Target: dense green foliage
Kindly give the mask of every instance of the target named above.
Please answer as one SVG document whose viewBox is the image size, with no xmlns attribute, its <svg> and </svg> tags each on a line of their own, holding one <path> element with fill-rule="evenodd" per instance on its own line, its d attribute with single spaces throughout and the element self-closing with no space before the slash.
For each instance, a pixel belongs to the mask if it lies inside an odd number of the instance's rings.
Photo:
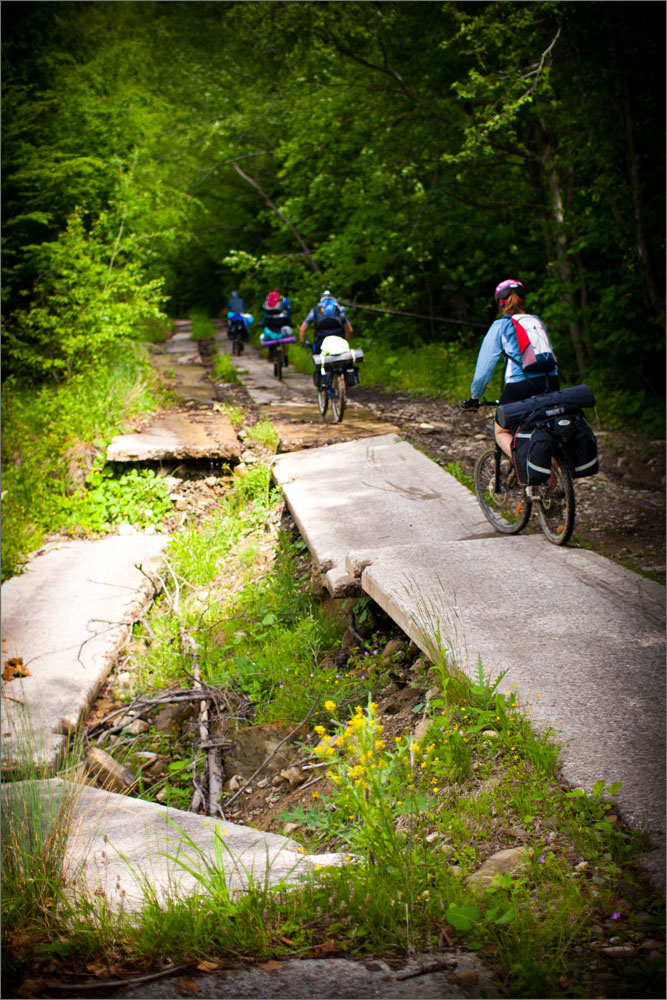
<svg viewBox="0 0 667 1000">
<path fill-rule="evenodd" d="M 94 379 L 80 373 L 59 385 L 35 389 L 10 377 L 2 386 L 3 433 L 2 438 L 2 580 L 14 574 L 30 552 L 40 545 L 45 534 L 64 529 L 74 533 L 104 532 L 120 520 L 158 524 L 168 505 L 162 484 L 145 475 L 115 480 L 104 471 L 106 445 L 132 415 L 154 408 L 160 402 L 154 374 L 144 352 L 137 344 L 116 348 L 116 358 L 97 363 Z"/>
<path fill-rule="evenodd" d="M 654 82 L 663 78 L 664 6 L 657 4 L 547 2 L 519 3 L 260 2 L 252 3 L 15 3 L 4 36 L 4 229 L 5 371 L 42 379 L 83 370 L 111 343 L 130 334 L 135 318 L 155 314 L 164 296 L 172 316 L 195 308 L 219 316 L 232 288 L 238 287 L 255 312 L 271 285 L 289 292 L 299 322 L 325 283 L 347 302 L 358 337 L 378 356 L 430 344 L 446 345 L 448 352 L 474 349 L 494 313 L 491 294 L 497 280 L 512 274 L 527 282 L 530 306 L 548 322 L 566 382 L 588 380 L 625 421 L 640 417 L 656 431 L 662 424 L 664 325 L 664 158 L 654 152 L 664 133 L 662 100 Z"/>
</svg>

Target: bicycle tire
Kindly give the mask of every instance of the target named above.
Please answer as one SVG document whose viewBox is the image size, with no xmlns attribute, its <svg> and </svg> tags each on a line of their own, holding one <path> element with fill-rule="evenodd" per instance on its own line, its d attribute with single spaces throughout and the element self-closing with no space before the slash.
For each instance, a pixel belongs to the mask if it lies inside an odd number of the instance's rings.
<svg viewBox="0 0 667 1000">
<path fill-rule="evenodd" d="M 318 406 L 320 414 L 324 417 L 327 411 L 329 399 L 328 392 L 327 388 L 318 389 Z"/>
<path fill-rule="evenodd" d="M 233 355 L 239 355 L 241 352 L 240 343 L 238 338 L 234 337 L 232 341 L 232 351 Z"/>
<path fill-rule="evenodd" d="M 503 453 L 500 460 L 500 482 L 504 489 L 499 493 L 494 492 L 495 478 L 495 449 L 491 448 L 480 456 L 475 465 L 474 472 L 474 485 L 476 497 L 485 516 L 497 531 L 508 535 L 517 534 L 525 527 L 531 515 L 531 504 L 524 491 L 516 479 L 516 473 L 510 459 Z"/>
<path fill-rule="evenodd" d="M 342 374 L 334 374 L 331 392 L 331 405 L 333 422 L 337 423 L 342 421 L 344 415 L 346 402 L 344 378 Z"/>
<path fill-rule="evenodd" d="M 569 468 L 565 462 L 554 459 L 553 468 L 556 480 L 555 488 L 551 489 L 548 483 L 538 486 L 537 510 L 540 526 L 547 539 L 553 544 L 561 546 L 568 542 L 573 532 L 575 519 L 575 497 L 572 479 Z"/>
</svg>

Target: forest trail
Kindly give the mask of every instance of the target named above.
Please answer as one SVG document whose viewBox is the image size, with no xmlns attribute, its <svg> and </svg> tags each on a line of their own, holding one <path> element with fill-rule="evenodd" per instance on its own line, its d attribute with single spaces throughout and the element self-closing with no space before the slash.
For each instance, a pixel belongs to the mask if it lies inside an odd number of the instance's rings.
<svg viewBox="0 0 667 1000">
<path fill-rule="evenodd" d="M 469 492 L 450 475 L 381 423 L 329 425 L 316 413 L 309 376 L 291 374 L 281 383 L 267 387 L 249 352 L 237 365 L 260 412 L 290 409 L 281 436 L 285 453 L 277 457 L 274 473 L 325 583 L 333 594 L 366 591 L 428 655 L 433 656 L 434 630 L 444 634 L 464 669 L 474 671 L 478 655 L 494 675 L 505 668 L 507 685 L 516 684 L 536 723 L 555 728 L 563 745 L 563 771 L 575 785 L 588 788 L 598 779 L 623 782 L 618 805 L 632 824 L 647 822 L 657 847 L 650 860 L 654 877 L 664 882 L 664 605 L 662 587 L 585 550 L 553 548 L 539 535 L 516 539 L 500 537 L 488 527 Z M 14 710 L 22 701 L 29 720 L 40 714 L 51 722 L 41 739 L 46 746 L 59 739 L 84 715 L 120 649 L 129 625 L 151 598 L 147 570 L 131 579 L 139 544 L 148 544 L 151 559 L 159 562 L 164 540 L 155 536 L 107 539 L 122 550 L 127 577 L 112 581 L 106 577 L 105 542 L 78 543 L 86 549 L 85 560 L 76 566 L 75 543 L 56 544 L 34 558 L 27 573 L 3 585 L 3 635 L 5 650 L 31 664 L 31 678 L 11 680 L 3 690 Z M 101 859 L 106 827 L 113 831 L 113 846 L 140 865 L 150 834 L 152 877 L 170 884 L 174 871 L 152 863 L 167 833 L 166 813 L 205 850 L 210 850 L 216 821 L 96 789 L 88 791 L 72 850 L 113 899 L 119 896 L 119 870 Z M 293 840 L 244 828 L 224 823 L 245 868 L 271 860 L 276 878 L 310 869 L 324 858 L 300 856 Z M 291 451 L 298 433 L 298 406 L 325 437 L 331 432 L 335 443 Z M 41 683 L 46 649 L 63 621 L 71 621 L 76 631 L 58 651 L 49 683 Z M 73 668 L 93 631 L 103 635 L 105 647 L 95 674 L 84 665 L 77 675 Z M 39 575 L 42 567 L 66 554 L 68 583 L 78 577 L 79 596 Z M 497 602 L 510 568 L 515 582 L 513 604 L 528 611 L 512 617 L 509 645 L 507 613 Z M 67 714 L 61 705 L 63 679 L 68 680 Z M 60 794 L 58 782 L 44 786 L 50 795 Z M 240 878 L 237 861 L 230 866 L 230 878 Z M 102 590 L 113 601 L 96 607 Z M 340 856 L 327 856 L 323 863 L 341 863 Z M 195 405 L 213 408 L 211 396 Z M 92 606 L 81 596 L 88 591 Z"/>
</svg>

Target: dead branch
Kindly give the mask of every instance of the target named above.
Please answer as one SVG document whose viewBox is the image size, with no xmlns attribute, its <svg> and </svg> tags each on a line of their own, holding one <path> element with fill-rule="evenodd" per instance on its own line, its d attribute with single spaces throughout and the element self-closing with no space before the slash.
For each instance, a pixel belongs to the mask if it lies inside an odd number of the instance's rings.
<svg viewBox="0 0 667 1000">
<path fill-rule="evenodd" d="M 76 991 L 105 988 L 109 988 L 119 986 L 129 986 L 165 977 L 192 967 L 191 965 L 183 964 L 184 965 L 172 966 L 163 970 L 132 979 L 116 979 L 103 982 L 99 980 L 90 980 L 85 983 L 78 984 L 51 982 L 46 982 L 45 986 L 50 989 L 70 991 Z"/>
<path fill-rule="evenodd" d="M 236 162 L 233 162 L 233 166 L 238 175 L 255 189 L 264 200 L 267 205 L 281 220 L 290 230 L 304 251 L 309 262 L 314 271 L 321 274 L 321 270 L 313 258 L 311 253 L 308 247 L 294 226 L 283 214 L 259 185 L 259 184 L 243 172 Z"/>
</svg>

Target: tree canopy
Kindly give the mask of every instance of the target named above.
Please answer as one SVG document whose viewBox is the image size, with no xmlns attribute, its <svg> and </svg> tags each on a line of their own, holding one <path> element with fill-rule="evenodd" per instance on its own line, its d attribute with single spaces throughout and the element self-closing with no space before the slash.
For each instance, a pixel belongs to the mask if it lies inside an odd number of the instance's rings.
<svg viewBox="0 0 667 1000">
<path fill-rule="evenodd" d="M 493 287 L 503 277 L 519 277 L 529 289 L 529 306 L 547 322 L 567 381 L 595 377 L 631 411 L 662 397 L 664 374 L 664 112 L 664 5 L 656 3 L 566 2 L 293 2 L 104 3 L 91 2 L 9 4 L 3 41 L 4 372 L 32 378 L 65 377 L 129 331 L 134 321 L 164 309 L 176 316 L 195 306 L 219 316 L 233 287 L 258 306 L 270 286 L 290 293 L 297 318 L 326 285 L 345 301 L 366 337 L 376 346 L 441 341 L 473 347 L 494 314 Z"/>
</svg>

